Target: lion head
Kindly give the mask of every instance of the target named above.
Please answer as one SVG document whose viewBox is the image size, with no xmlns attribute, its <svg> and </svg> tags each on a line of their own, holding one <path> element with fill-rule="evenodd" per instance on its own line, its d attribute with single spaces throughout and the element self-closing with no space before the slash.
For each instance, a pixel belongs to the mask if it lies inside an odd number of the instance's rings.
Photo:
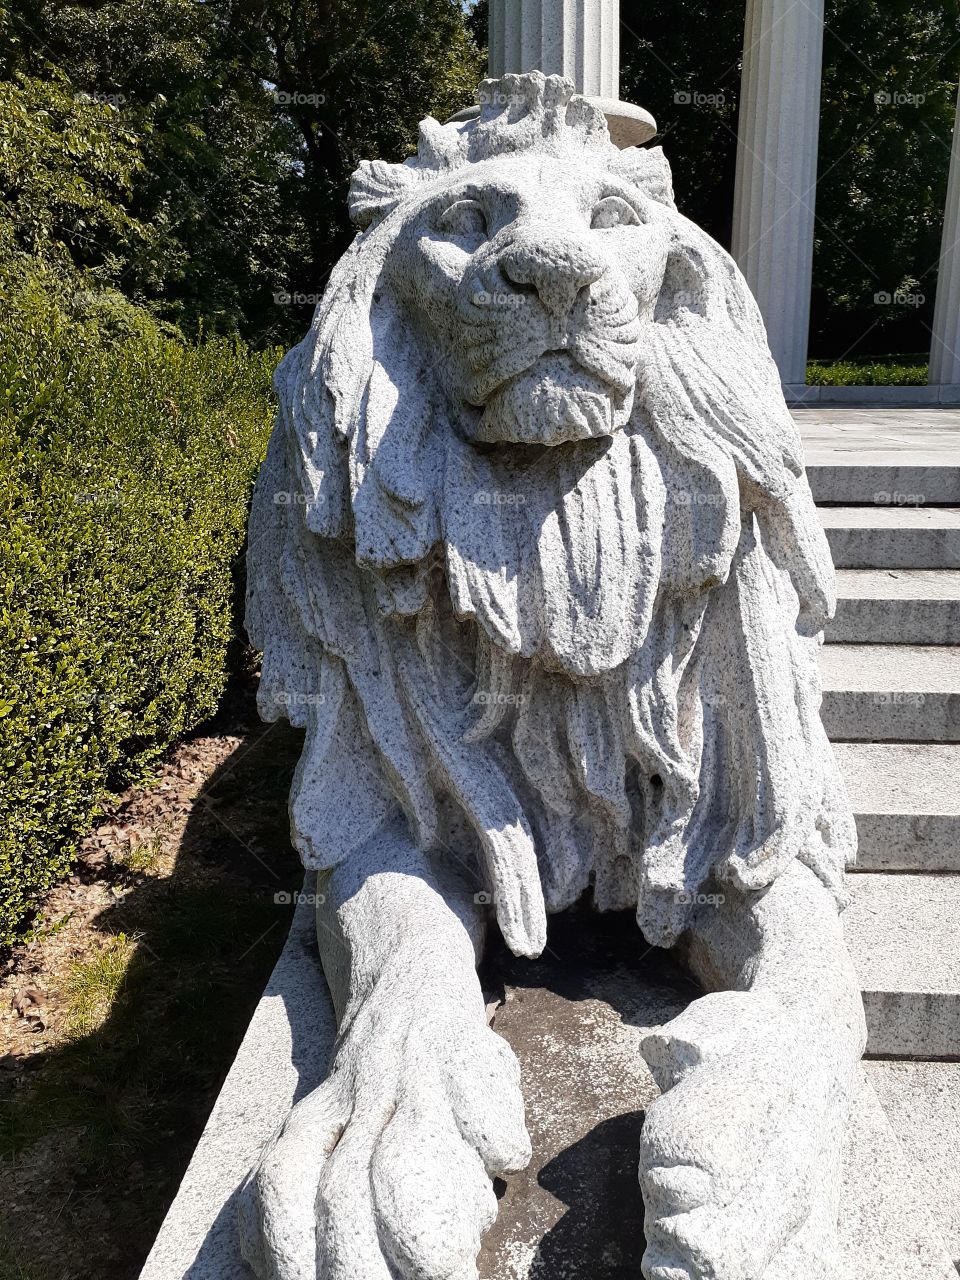
<svg viewBox="0 0 960 1280">
<path fill-rule="evenodd" d="M 668 943 L 682 930 L 688 899 L 711 873 L 757 888 L 801 856 L 838 892 L 852 829 L 820 723 L 815 638 L 832 606 L 832 564 L 803 473 L 801 449 L 755 303 L 730 256 L 674 208 L 669 167 L 660 149 L 614 148 L 603 115 L 561 78 L 533 72 L 481 85 L 479 117 L 460 123 L 422 122 L 417 155 L 404 163 L 364 162 L 353 178 L 349 207 L 362 231 L 334 271 L 309 333 L 276 372 L 281 414 L 258 485 L 250 531 L 248 627 L 265 654 L 260 709 L 308 728 L 292 804 L 295 840 L 309 866 L 331 866 L 401 806 L 421 846 L 464 842 L 450 835 L 451 807 L 474 829 L 505 937 L 516 950 L 535 954 L 543 944 L 543 909 L 570 903 L 590 882 L 601 905 L 635 904 L 647 936 Z"/>
</svg>

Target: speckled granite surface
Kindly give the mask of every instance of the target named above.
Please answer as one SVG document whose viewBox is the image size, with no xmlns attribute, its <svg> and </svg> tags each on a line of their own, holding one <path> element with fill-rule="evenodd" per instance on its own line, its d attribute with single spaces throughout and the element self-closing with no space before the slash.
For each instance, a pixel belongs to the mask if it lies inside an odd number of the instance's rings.
<svg viewBox="0 0 960 1280">
<path fill-rule="evenodd" d="M 500 1215 L 480 1258 L 481 1280 L 637 1280 L 643 1243 L 642 1208 L 634 1154 L 645 1108 L 657 1093 L 637 1048 L 642 1031 L 675 1015 L 697 992 L 664 953 L 648 949 L 627 918 L 609 917 L 594 923 L 558 917 L 552 924 L 549 950 L 539 962 L 520 961 L 495 951 L 484 972 L 496 1029 L 510 1041 L 521 1060 L 534 1159 L 530 1169 L 500 1187 Z M 333 1037 L 333 1018 L 312 940 L 312 909 L 305 904 L 298 909 L 288 943 L 260 1003 L 176 1198 L 140 1280 L 251 1280 L 236 1245 L 234 1190 L 256 1153 L 290 1105 L 322 1078 Z M 955 1280 L 956 1273 L 922 1202 L 929 1194 L 895 1138 L 872 1089 L 865 1081 L 848 1142 L 843 1219 L 843 1280 Z M 885 1100 L 896 1106 L 896 1079 L 883 1080 Z"/>
</svg>

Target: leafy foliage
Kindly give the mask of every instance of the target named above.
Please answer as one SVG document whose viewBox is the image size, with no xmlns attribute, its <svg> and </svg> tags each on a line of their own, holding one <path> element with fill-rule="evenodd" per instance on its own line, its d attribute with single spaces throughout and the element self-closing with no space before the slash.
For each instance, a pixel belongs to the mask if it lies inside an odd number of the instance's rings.
<svg viewBox="0 0 960 1280">
<path fill-rule="evenodd" d="M 828 362 L 809 361 L 807 368 L 807 383 L 811 385 L 832 386 L 915 386 L 927 384 L 928 361 L 916 357 L 911 363 L 904 360 L 867 360 Z"/>
<path fill-rule="evenodd" d="M 902 0 L 826 0 L 810 351 L 816 355 L 912 351 L 929 346 L 951 139 L 960 66 L 960 3 L 913 6 Z M 641 8 L 622 7 L 622 96 L 652 109 L 674 171 L 679 208 L 729 246 L 736 157 L 737 114 L 744 16 L 743 4 L 693 0 L 678 23 L 675 6 L 658 0 Z"/>
<path fill-rule="evenodd" d="M 142 301 L 187 332 L 239 333 L 260 344 L 300 336 L 331 267 L 348 240 L 345 200 L 348 178 L 360 157 L 403 155 L 412 145 L 418 120 L 430 112 L 443 116 L 471 101 L 483 66 L 456 0 L 214 0 L 201 5 L 189 0 L 91 0 L 10 0 L 0 32 L 0 73 L 46 79 L 52 63 L 75 91 L 112 106 L 140 155 L 131 195 L 121 201 L 128 214 L 151 233 L 133 246 L 114 280 L 131 299 Z"/>
<path fill-rule="evenodd" d="M 730 242 L 736 154 L 736 134 L 744 24 L 744 4 L 734 0 L 719 5 L 708 0 L 693 0 L 684 6 L 682 22 L 677 20 L 677 7 L 666 0 L 658 0 L 638 7 L 621 6 L 621 97 L 651 110 L 659 125 L 658 143 L 664 147 L 673 169 L 678 208 L 726 246 Z"/>
<path fill-rule="evenodd" d="M 0 82 L 0 248 L 7 256 L 14 250 L 108 271 L 150 238 L 150 230 L 131 215 L 129 204 L 133 183 L 144 167 L 138 138 L 129 132 L 118 112 L 105 102 L 75 92 L 64 76 L 52 67 L 44 80 L 16 73 L 12 79 Z"/>
<path fill-rule="evenodd" d="M 827 0 L 811 336 L 812 353 L 871 353 L 929 348 L 951 140 L 960 64 L 960 6 L 956 0 L 943 4 L 917 6 L 894 0 Z"/>
<path fill-rule="evenodd" d="M 35 269 L 5 272 L 0 334 L 0 511 L 6 534 L 0 553 L 0 945 L 9 943 L 40 893 L 65 872 L 76 836 L 88 826 L 106 787 L 138 778 L 168 743 L 214 711 L 224 686 L 228 646 L 233 634 L 233 562 L 243 540 L 249 494 L 271 423 L 268 377 L 276 354 L 249 355 L 239 344 L 219 339 L 191 347 L 146 326 L 134 334 L 106 329 L 97 317 L 77 318 L 60 302 L 61 275 Z"/>
</svg>

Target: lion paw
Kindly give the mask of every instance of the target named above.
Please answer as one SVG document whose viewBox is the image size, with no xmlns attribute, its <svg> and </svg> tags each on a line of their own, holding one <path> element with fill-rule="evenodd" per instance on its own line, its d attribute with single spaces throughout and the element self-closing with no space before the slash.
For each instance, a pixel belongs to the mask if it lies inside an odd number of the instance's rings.
<svg viewBox="0 0 960 1280">
<path fill-rule="evenodd" d="M 410 1004 L 374 990 L 352 1021 L 339 1046 L 331 1074 L 322 1086 L 295 1107 L 242 1189 L 240 1211 L 243 1254 L 263 1280 L 473 1280 L 481 1236 L 497 1216 L 492 1177 L 523 1168 L 530 1159 L 517 1061 L 506 1043 L 477 1019 L 420 992 L 416 1006 L 430 1013 L 411 1016 Z"/>
<path fill-rule="evenodd" d="M 841 1127 L 847 1111 L 848 1071 L 823 1042 L 792 1024 L 775 1001 L 755 993 L 729 992 L 705 996 L 665 1027 L 646 1037 L 641 1048 L 663 1093 L 647 1113 L 642 1136 L 640 1175 L 645 1204 L 646 1250 L 641 1268 L 647 1280 L 758 1280 L 778 1274 L 776 1256 L 803 1236 L 808 1259 L 815 1250 L 817 1280 L 831 1274 L 835 1237 Z M 812 1247 L 807 1224 L 819 1224 Z"/>
</svg>

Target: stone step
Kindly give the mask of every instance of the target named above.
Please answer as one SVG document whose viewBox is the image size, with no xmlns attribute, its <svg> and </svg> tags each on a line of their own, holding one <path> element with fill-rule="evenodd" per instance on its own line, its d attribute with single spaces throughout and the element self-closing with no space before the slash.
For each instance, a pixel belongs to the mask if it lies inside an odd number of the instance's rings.
<svg viewBox="0 0 960 1280">
<path fill-rule="evenodd" d="M 840 506 L 817 508 L 837 569 L 890 569 L 907 568 L 960 569 L 960 507 L 886 506 Z"/>
<path fill-rule="evenodd" d="M 856 867 L 863 871 L 960 872 L 960 745 L 932 743 L 870 743 L 848 742 L 833 745 L 856 819 L 859 847 Z"/>
<path fill-rule="evenodd" d="M 960 1269 L 960 1062 L 887 1061 L 873 1060 L 864 1064 L 866 1075 L 881 1103 L 889 1124 L 898 1139 L 913 1172 L 915 1194 L 931 1215 L 953 1261 Z"/>
<path fill-rule="evenodd" d="M 799 408 L 792 411 L 802 436 L 808 476 L 816 501 L 830 503 L 898 505 L 908 501 L 915 505 L 960 505 L 960 412 L 954 409 L 847 408 Z"/>
<path fill-rule="evenodd" d="M 868 1026 L 867 1053 L 880 1056 L 928 1059 L 960 1057 L 960 875 L 858 873 L 847 878 L 854 899 L 843 916 L 847 939 L 861 985 Z"/>
<path fill-rule="evenodd" d="M 960 644 L 960 570 L 901 569 L 842 569 L 837 572 L 837 613 L 826 629 L 826 639 L 831 642 L 942 645 Z"/>
<path fill-rule="evenodd" d="M 806 471 L 814 498 L 817 503 L 889 506 L 912 505 L 955 505 L 960 502 L 960 466 L 919 466 L 906 462 L 886 462 L 881 457 L 875 462 L 851 463 L 846 465 L 826 464 L 807 464 Z"/>
<path fill-rule="evenodd" d="M 823 685 L 822 723 L 832 740 L 950 742 L 960 741 L 960 647 L 899 645 L 826 644 L 821 651 L 820 666 Z"/>
</svg>

